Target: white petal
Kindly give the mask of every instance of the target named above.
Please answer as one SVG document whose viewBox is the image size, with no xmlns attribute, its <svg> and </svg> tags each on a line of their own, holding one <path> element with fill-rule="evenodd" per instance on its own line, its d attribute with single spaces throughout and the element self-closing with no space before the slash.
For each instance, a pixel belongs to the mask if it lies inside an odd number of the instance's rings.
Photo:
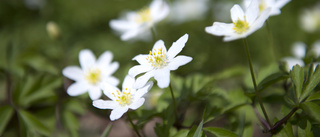
<svg viewBox="0 0 320 137">
<path fill-rule="evenodd" d="M 109 100 L 105 101 L 100 99 L 98 100 L 94 100 L 92 105 L 97 108 L 102 109 L 113 109 L 117 107 L 118 107 L 118 106 L 117 102 L 111 101 Z"/>
<path fill-rule="evenodd" d="M 250 26 L 256 19 L 260 11 L 259 10 L 259 4 L 258 0 L 252 0 L 249 6 L 246 11 L 246 19 L 249 25 Z"/>
<path fill-rule="evenodd" d="M 77 82 L 72 84 L 68 87 L 67 92 L 70 96 L 77 96 L 83 94 L 88 91 L 89 86 L 85 83 L 83 82 Z"/>
<path fill-rule="evenodd" d="M 156 71 L 154 77 L 157 81 L 157 85 L 161 88 L 165 88 L 169 86 L 170 82 L 170 70 L 165 68 L 164 69 L 158 70 Z"/>
<path fill-rule="evenodd" d="M 231 35 L 233 36 L 228 36 L 224 37 L 223 41 L 227 42 L 239 39 L 246 37 L 243 35 Z"/>
<path fill-rule="evenodd" d="M 144 95 L 149 91 L 150 91 L 151 87 L 152 89 L 153 83 L 152 81 L 149 81 L 145 86 L 137 90 L 134 96 L 135 99 L 139 99 L 140 98 Z"/>
<path fill-rule="evenodd" d="M 192 62 L 192 57 L 184 56 L 185 55 L 180 55 L 178 56 L 169 62 L 171 63 L 168 64 L 168 68 L 171 70 L 175 70 L 180 66 L 184 65 L 190 62 L 191 60 Z"/>
<path fill-rule="evenodd" d="M 116 93 L 117 90 L 120 91 L 118 88 L 108 83 L 102 83 L 101 86 L 100 86 L 103 91 L 104 94 L 109 98 L 114 101 L 116 100 L 115 96 L 112 95 L 112 93 L 116 94 L 117 92 Z"/>
<path fill-rule="evenodd" d="M 125 32 L 121 35 L 121 40 L 126 41 L 132 39 L 142 32 L 144 31 L 141 31 L 145 29 L 134 28 L 134 29 L 129 30 Z"/>
<path fill-rule="evenodd" d="M 289 2 L 291 1 L 289 0 L 278 0 L 275 5 L 275 7 L 276 7 L 280 9 L 281 8 Z"/>
<path fill-rule="evenodd" d="M 110 84 L 110 85 L 117 86 L 119 84 L 119 80 L 115 77 L 112 76 L 110 77 L 105 78 L 105 81 L 103 82 L 106 82 Z"/>
<path fill-rule="evenodd" d="M 131 104 L 130 104 L 129 108 L 133 110 L 135 110 L 140 107 L 142 106 L 145 101 L 145 99 L 143 98 L 141 98 L 137 100 Z"/>
<path fill-rule="evenodd" d="M 119 63 L 118 62 L 114 62 L 110 64 L 109 64 L 106 66 L 105 67 L 101 66 L 100 67 L 101 70 L 103 70 L 104 75 L 109 76 L 113 74 L 119 67 Z"/>
<path fill-rule="evenodd" d="M 313 46 L 312 50 L 314 53 L 316 58 L 318 58 L 320 55 L 320 40 L 318 40 L 313 44 L 312 48 Z"/>
<path fill-rule="evenodd" d="M 159 0 L 154 0 L 151 4 L 150 6 L 151 14 L 152 17 L 155 22 L 158 22 L 165 18 L 169 13 L 170 10 L 168 5 L 165 1 Z"/>
<path fill-rule="evenodd" d="M 101 97 L 102 94 L 101 91 L 100 87 L 96 86 L 93 86 L 88 89 L 89 90 L 88 94 L 89 92 L 89 97 L 93 100 L 95 100 Z"/>
<path fill-rule="evenodd" d="M 241 7 L 237 4 L 233 6 L 230 11 L 231 13 L 231 18 L 233 22 L 236 22 L 238 19 L 243 20 L 244 20 L 244 13 Z"/>
<path fill-rule="evenodd" d="M 149 66 L 139 65 L 135 65 L 137 66 L 133 66 L 133 67 L 129 69 L 128 75 L 131 75 L 129 76 L 134 77 L 138 75 L 139 74 L 149 71 L 153 69 L 153 67 L 152 67 L 148 65 Z"/>
<path fill-rule="evenodd" d="M 177 54 L 181 52 L 181 51 L 184 47 L 186 42 L 187 42 L 188 38 L 188 34 L 186 34 L 184 35 L 177 40 L 178 41 L 174 42 L 168 51 L 167 56 L 168 54 L 168 59 L 170 60 L 174 58 Z"/>
<path fill-rule="evenodd" d="M 151 71 L 150 71 L 141 76 L 137 78 L 135 83 L 133 87 L 133 88 L 138 89 L 144 86 L 145 86 L 145 85 L 149 79 L 155 75 L 154 73 L 156 72 L 153 70 Z"/>
<path fill-rule="evenodd" d="M 131 89 L 132 88 L 135 81 L 136 80 L 132 77 L 128 75 L 127 75 L 124 80 L 123 83 L 122 88 L 127 88 Z"/>
<path fill-rule="evenodd" d="M 111 111 L 110 120 L 113 121 L 119 119 L 124 113 L 128 111 L 128 107 L 118 107 L 116 108 Z"/>
<path fill-rule="evenodd" d="M 204 30 L 208 33 L 218 36 L 230 35 L 234 33 L 233 27 L 234 29 L 234 24 L 232 23 L 228 23 L 214 22 L 214 24 L 212 26 L 204 28 L 206 29 Z"/>
<path fill-rule="evenodd" d="M 111 52 L 110 51 L 106 51 L 98 58 L 97 63 L 98 64 L 101 66 L 106 67 L 111 63 L 113 56 Z"/>
<path fill-rule="evenodd" d="M 128 30 L 133 29 L 131 28 L 136 28 L 137 26 L 137 24 L 136 23 L 124 20 L 111 20 L 109 24 L 111 28 L 116 30 L 119 31 L 123 31 L 121 32 Z"/>
<path fill-rule="evenodd" d="M 94 54 L 93 54 L 91 50 L 85 49 L 83 50 L 81 50 L 79 54 L 79 58 L 80 64 L 83 70 L 85 70 L 90 67 L 92 67 L 95 63 L 96 59 Z"/>
<path fill-rule="evenodd" d="M 158 49 L 163 48 L 165 50 L 165 54 L 167 51 L 163 41 L 162 40 L 158 40 L 154 45 L 152 51 L 155 49 Z"/>
<path fill-rule="evenodd" d="M 62 72 L 65 77 L 66 75 L 66 77 L 75 81 L 82 80 L 84 75 L 82 69 L 77 66 L 70 66 L 65 68 L 64 68 Z"/>
<path fill-rule="evenodd" d="M 247 34 L 248 32 L 248 36 L 249 35 L 262 27 L 266 20 L 268 19 L 269 15 L 269 14 L 271 10 L 272 9 L 268 8 L 263 11 L 261 13 L 256 20 L 252 25 L 253 26 L 249 26 L 252 28 L 248 28 L 251 30 L 248 30 Z"/>
<path fill-rule="evenodd" d="M 306 51 L 306 47 L 307 47 L 305 43 L 301 42 L 296 42 L 293 44 L 292 53 L 293 55 L 298 58 L 304 58 L 305 56 Z"/>
<path fill-rule="evenodd" d="M 136 60 L 139 64 L 144 65 L 145 65 L 149 64 L 147 59 L 148 55 L 142 54 L 136 56 L 131 60 Z"/>
</svg>

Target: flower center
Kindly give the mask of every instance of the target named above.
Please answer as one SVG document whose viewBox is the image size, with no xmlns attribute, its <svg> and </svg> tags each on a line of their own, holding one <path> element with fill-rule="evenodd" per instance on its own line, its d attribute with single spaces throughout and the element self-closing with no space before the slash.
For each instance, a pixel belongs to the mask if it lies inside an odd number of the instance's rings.
<svg viewBox="0 0 320 137">
<path fill-rule="evenodd" d="M 145 58 L 149 61 L 147 62 L 150 63 L 153 67 L 159 69 L 157 68 L 161 68 L 167 65 L 167 57 L 164 49 L 162 47 L 158 49 L 154 49 L 151 53 L 151 50 L 150 52 L 147 58 Z"/>
<path fill-rule="evenodd" d="M 130 104 L 132 103 L 131 98 L 132 97 L 131 94 L 131 89 L 128 90 L 127 88 L 124 88 L 122 92 L 118 91 L 119 90 L 115 91 L 118 93 L 116 94 L 112 93 L 112 94 L 116 99 L 116 100 L 121 106 L 125 106 Z"/>
<path fill-rule="evenodd" d="M 142 9 L 136 13 L 139 15 L 136 17 L 135 21 L 140 24 L 148 22 L 150 22 L 152 18 L 151 19 L 150 8 L 146 8 Z"/>
<path fill-rule="evenodd" d="M 101 77 L 101 73 L 100 69 L 96 69 L 96 68 L 94 69 L 90 69 L 86 72 L 85 77 L 86 80 L 90 83 L 95 85 L 96 84 L 100 81 Z"/>
<path fill-rule="evenodd" d="M 235 23 L 234 21 L 234 26 L 233 30 L 235 30 L 235 32 L 240 34 L 248 30 L 249 26 L 248 22 L 246 21 L 246 17 L 244 17 L 244 20 L 242 20 L 238 19 Z"/>
<path fill-rule="evenodd" d="M 267 8 L 267 5 L 264 0 L 260 0 L 259 3 L 259 11 L 260 13 Z"/>
</svg>

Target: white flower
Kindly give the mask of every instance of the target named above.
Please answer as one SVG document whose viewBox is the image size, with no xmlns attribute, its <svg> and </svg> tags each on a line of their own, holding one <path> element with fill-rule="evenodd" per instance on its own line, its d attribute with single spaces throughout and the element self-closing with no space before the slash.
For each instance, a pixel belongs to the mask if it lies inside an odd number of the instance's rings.
<svg viewBox="0 0 320 137">
<path fill-rule="evenodd" d="M 184 47 L 188 39 L 188 34 L 186 34 L 180 38 L 175 42 L 172 44 L 171 48 L 167 51 L 163 41 L 161 40 L 157 41 L 154 45 L 153 49 L 150 52 L 150 54 L 145 54 L 143 55 L 141 54 L 134 57 L 133 60 L 135 60 L 141 65 L 137 65 L 133 67 L 129 70 L 129 75 L 133 77 L 137 76 L 139 74 L 146 72 L 143 76 L 141 76 L 137 79 L 135 83 L 134 88 L 139 88 L 144 86 L 151 77 L 154 77 L 156 81 L 157 79 L 157 84 L 160 88 L 164 88 L 169 86 L 170 80 L 170 71 L 178 69 L 178 67 L 186 64 L 190 62 L 192 59 L 191 57 L 181 55 L 177 56 L 177 55 Z"/>
<path fill-rule="evenodd" d="M 284 6 L 289 2 L 291 1 L 289 0 L 259 0 L 259 9 L 260 13 L 265 10 L 265 9 L 270 8 L 271 10 L 269 14 L 270 14 L 269 16 L 279 15 L 281 12 L 282 11 L 280 9 Z M 245 7 L 248 7 L 251 1 L 252 0 L 244 0 L 244 3 Z"/>
<path fill-rule="evenodd" d="M 178 24 L 181 23 L 188 21 L 195 20 L 199 20 L 203 18 L 209 8 L 208 7 L 208 0 L 177 0 L 179 1 L 174 1 L 173 5 L 172 3 L 170 18 L 171 21 Z"/>
<path fill-rule="evenodd" d="M 110 23 L 110 27 L 115 30 L 121 33 L 121 39 L 125 41 L 135 38 L 140 39 L 144 39 L 149 36 L 150 36 L 151 32 L 151 27 L 156 23 L 162 20 L 168 15 L 169 11 L 169 7 L 165 1 L 161 0 L 154 0 L 150 5 L 149 7 L 144 8 L 139 11 L 135 12 L 128 12 L 124 18 L 116 20 L 111 20 Z"/>
<path fill-rule="evenodd" d="M 298 65 L 303 66 L 305 65 L 303 59 L 305 57 L 306 51 L 306 47 L 305 43 L 301 42 L 295 42 L 293 45 L 293 47 L 291 51 L 294 56 L 295 57 L 286 57 L 281 60 L 285 61 L 287 66 L 286 66 L 288 71 L 292 70 L 293 67 L 298 64 Z"/>
<path fill-rule="evenodd" d="M 145 100 L 143 97 L 144 94 L 148 92 L 151 88 L 153 84 L 152 82 L 148 82 L 145 86 L 141 88 L 136 90 L 133 86 L 134 82 L 135 82 L 134 78 L 130 77 L 131 76 L 126 76 L 123 83 L 122 88 L 123 88 L 122 92 L 117 88 L 108 84 L 106 84 L 102 85 L 104 94 L 109 98 L 112 100 L 106 100 L 108 101 L 102 100 L 97 100 L 93 101 L 93 106 L 94 106 L 100 109 L 112 109 L 110 117 L 110 120 L 113 121 L 119 119 L 124 113 L 128 111 L 129 108 L 135 110 L 141 106 L 142 106 Z"/>
<path fill-rule="evenodd" d="M 316 31 L 319 30 L 320 30 L 320 3 L 318 3 L 314 8 L 310 9 L 305 9 L 300 16 L 300 22 L 302 29 L 303 29 L 307 32 L 311 33 Z"/>
<path fill-rule="evenodd" d="M 236 4 L 232 7 L 230 11 L 231 13 L 231 18 L 233 22 L 234 23 L 228 23 L 214 22 L 212 26 L 204 28 L 206 29 L 204 30 L 208 33 L 219 36 L 225 36 L 223 41 L 230 41 L 242 38 L 244 38 L 251 34 L 257 30 L 262 27 L 265 21 L 269 16 L 270 8 L 265 9 L 259 16 L 259 4 L 257 0 L 252 0 L 245 13 L 244 12 L 240 6 Z"/>
<path fill-rule="evenodd" d="M 88 91 L 90 98 L 93 100 L 97 99 L 101 97 L 101 93 L 100 84 L 104 82 L 106 82 L 110 84 L 115 86 L 118 85 L 119 81 L 118 79 L 112 76 L 111 75 L 117 70 L 119 66 L 118 62 L 113 62 L 111 63 L 113 56 L 111 52 L 107 51 L 102 54 L 98 60 L 97 61 L 94 55 L 91 50 L 85 49 L 80 51 L 79 55 L 79 59 L 81 67 L 81 68 L 77 66 L 69 66 L 63 69 L 62 74 L 63 72 L 63 75 L 75 81 L 75 83 L 71 84 L 67 90 L 67 93 L 71 96 L 76 96 L 84 93 Z"/>
</svg>

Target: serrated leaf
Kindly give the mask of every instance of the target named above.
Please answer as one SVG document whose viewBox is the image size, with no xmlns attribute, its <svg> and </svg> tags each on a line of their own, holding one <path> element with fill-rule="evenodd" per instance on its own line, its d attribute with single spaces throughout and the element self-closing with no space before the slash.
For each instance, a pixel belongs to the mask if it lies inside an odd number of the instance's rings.
<svg viewBox="0 0 320 137">
<path fill-rule="evenodd" d="M 304 72 L 303 67 L 302 69 L 299 65 L 295 65 L 291 71 L 290 70 L 290 75 L 295 87 L 295 91 L 296 99 L 300 99 L 299 98 L 301 95 L 303 86 L 304 78 Z"/>
<path fill-rule="evenodd" d="M 276 73 L 275 73 L 268 76 L 264 79 L 258 84 L 258 91 L 261 92 L 268 87 L 281 80 L 288 79 L 290 76 L 288 74 L 280 72 Z"/>
<path fill-rule="evenodd" d="M 304 87 L 302 94 L 300 98 L 300 102 L 302 102 L 312 91 L 318 84 L 320 81 L 320 69 L 319 64 L 316 68 L 316 69 L 313 74 L 307 81 L 306 85 Z"/>
<path fill-rule="evenodd" d="M 194 137 L 200 137 L 201 135 L 201 133 L 203 125 L 203 119 L 200 124 L 198 126 L 193 136 Z"/>
<path fill-rule="evenodd" d="M 189 130 L 187 129 L 181 129 L 183 130 L 179 130 L 173 137 L 186 137 L 188 134 Z"/>
<path fill-rule="evenodd" d="M 197 128 L 197 126 L 195 125 L 193 126 L 192 127 L 189 131 L 187 137 L 193 137 L 193 135 L 194 135 Z"/>
<path fill-rule="evenodd" d="M 320 122 L 320 106 L 312 102 L 305 102 L 301 104 L 301 107 L 306 114 L 307 112 L 308 117 L 309 116 L 318 122 Z"/>
<path fill-rule="evenodd" d="M 49 129 L 40 122 L 35 116 L 28 112 L 23 110 L 19 110 L 19 115 L 26 126 L 26 127 L 28 130 L 29 131 L 37 132 L 43 135 L 50 136 L 50 134 L 51 134 Z"/>
<path fill-rule="evenodd" d="M 313 137 L 313 133 L 311 129 L 311 127 L 312 127 L 310 122 L 308 120 L 304 119 L 300 121 L 298 128 L 298 137 Z"/>
<path fill-rule="evenodd" d="M 203 128 L 203 130 L 208 132 L 219 137 L 236 137 L 239 136 L 234 133 L 228 130 L 220 128 L 214 127 L 205 127 L 207 128 Z"/>
<path fill-rule="evenodd" d="M 1 117 L 0 126 L 0 136 L 2 135 L 4 130 L 11 118 L 13 114 L 13 108 L 9 106 L 1 106 L 0 109 L 0 119 Z"/>
</svg>

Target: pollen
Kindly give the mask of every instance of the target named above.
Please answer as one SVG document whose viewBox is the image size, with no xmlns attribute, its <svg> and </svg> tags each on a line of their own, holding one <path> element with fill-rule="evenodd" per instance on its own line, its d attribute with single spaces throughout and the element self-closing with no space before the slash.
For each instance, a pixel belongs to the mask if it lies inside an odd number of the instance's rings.
<svg viewBox="0 0 320 137">
<path fill-rule="evenodd" d="M 259 11 L 260 13 L 267 8 L 267 5 L 265 1 L 264 0 L 260 0 L 259 3 Z"/>
<path fill-rule="evenodd" d="M 121 106 L 125 106 L 130 104 L 132 103 L 131 98 L 132 100 L 131 91 L 131 90 L 126 88 L 122 90 L 124 91 L 120 92 L 119 90 L 115 91 L 118 93 L 116 94 L 112 93 L 112 94 L 116 99 L 116 100 Z"/>
<path fill-rule="evenodd" d="M 157 69 L 162 68 L 168 64 L 166 53 L 166 52 L 162 47 L 158 49 L 154 49 L 153 51 L 150 51 L 148 57 L 146 58 L 148 62 L 149 63 L 155 68 Z"/>
<path fill-rule="evenodd" d="M 101 79 L 101 73 L 100 69 L 95 68 L 93 69 L 88 69 L 86 73 L 85 74 L 85 79 L 91 84 L 96 85 Z"/>
<path fill-rule="evenodd" d="M 136 22 L 140 24 L 144 23 L 149 22 L 152 20 L 151 15 L 150 8 L 143 8 L 145 9 L 141 9 L 141 10 L 137 12 L 138 15 L 135 19 Z"/>
<path fill-rule="evenodd" d="M 246 21 L 246 17 L 244 17 L 244 20 L 238 19 L 235 23 L 234 21 L 234 26 L 233 30 L 237 33 L 240 34 L 248 30 L 249 26 L 248 22 Z"/>
</svg>

